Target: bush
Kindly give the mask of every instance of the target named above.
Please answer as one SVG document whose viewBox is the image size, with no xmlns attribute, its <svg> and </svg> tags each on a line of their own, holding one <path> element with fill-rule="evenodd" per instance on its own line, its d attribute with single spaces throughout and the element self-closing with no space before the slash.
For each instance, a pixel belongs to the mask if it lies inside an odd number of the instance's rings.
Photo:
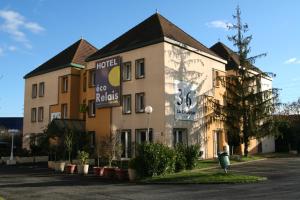
<svg viewBox="0 0 300 200">
<path fill-rule="evenodd" d="M 175 160 L 176 156 L 174 150 L 161 144 L 146 143 L 139 146 L 138 147 L 137 155 L 135 159 L 134 159 L 130 162 L 130 166 L 134 167 L 135 170 L 136 168 L 137 174 L 141 177 L 148 177 L 156 175 L 159 175 L 167 173 L 171 173 L 175 171 Z"/>
<path fill-rule="evenodd" d="M 200 149 L 199 145 L 189 145 L 191 146 L 186 146 L 185 149 L 186 166 L 186 169 L 192 169 L 196 166 L 200 151 Z"/>
<path fill-rule="evenodd" d="M 186 146 L 182 144 L 177 144 L 175 147 L 176 158 L 175 163 L 175 171 L 178 172 L 182 170 L 186 169 L 186 161 L 187 163 L 186 158 L 185 151 L 186 147 L 185 149 Z"/>
<path fill-rule="evenodd" d="M 80 160 L 80 164 L 82 165 L 87 164 L 87 162 L 89 158 L 89 153 L 84 151 L 78 151 L 78 159 Z"/>
</svg>

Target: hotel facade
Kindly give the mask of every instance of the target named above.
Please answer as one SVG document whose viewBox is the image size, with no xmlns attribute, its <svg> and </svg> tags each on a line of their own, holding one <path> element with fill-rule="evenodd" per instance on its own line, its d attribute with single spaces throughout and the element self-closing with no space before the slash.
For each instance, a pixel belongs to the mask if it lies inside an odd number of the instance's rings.
<svg viewBox="0 0 300 200">
<path fill-rule="evenodd" d="M 123 157 L 130 158 L 133 154 L 134 145 L 147 141 L 162 143 L 171 147 L 178 143 L 193 144 L 200 144 L 203 158 L 212 158 L 227 145 L 226 132 L 224 125 L 214 111 L 213 106 L 225 103 L 223 99 L 225 87 L 220 84 L 216 77 L 226 75 L 227 60 L 211 49 L 206 47 L 162 16 L 156 13 L 99 50 L 94 47 L 85 40 L 81 39 L 25 76 L 23 147 L 29 148 L 28 136 L 41 133 L 53 119 L 60 120 L 79 121 L 83 122 L 86 133 L 90 135 L 95 144 L 99 143 L 112 134 L 119 134 L 123 145 Z M 147 106 L 154 110 L 150 113 L 144 111 Z M 257 143 L 249 146 L 257 152 Z"/>
</svg>

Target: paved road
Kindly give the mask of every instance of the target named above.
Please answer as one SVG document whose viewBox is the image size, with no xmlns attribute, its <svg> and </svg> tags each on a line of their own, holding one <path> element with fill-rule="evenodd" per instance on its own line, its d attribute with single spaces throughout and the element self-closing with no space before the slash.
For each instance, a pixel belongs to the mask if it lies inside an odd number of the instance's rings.
<svg viewBox="0 0 300 200">
<path fill-rule="evenodd" d="M 6 167 L 0 166 L 0 195 L 7 199 L 49 199 L 53 200 L 66 199 L 108 199 L 112 200 L 133 199 L 162 199 L 171 200 L 182 199 L 186 200 L 193 199 L 265 199 L 284 199 L 288 200 L 293 199 L 300 199 L 300 157 L 295 158 L 290 158 L 270 159 L 232 167 L 233 171 L 244 173 L 245 172 L 258 175 L 267 176 L 269 180 L 261 183 L 249 184 L 221 184 L 199 185 L 140 185 L 124 183 L 114 183 L 101 180 L 97 177 L 83 177 L 76 175 L 57 175 L 42 167 Z"/>
</svg>

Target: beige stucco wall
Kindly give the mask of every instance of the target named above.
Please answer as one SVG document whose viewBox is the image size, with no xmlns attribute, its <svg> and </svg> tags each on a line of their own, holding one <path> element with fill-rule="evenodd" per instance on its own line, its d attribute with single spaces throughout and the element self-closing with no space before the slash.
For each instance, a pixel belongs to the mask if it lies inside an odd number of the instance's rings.
<svg viewBox="0 0 300 200">
<path fill-rule="evenodd" d="M 217 70 L 221 72 L 225 73 L 225 64 L 219 61 L 217 61 L 186 49 L 168 43 L 164 43 L 164 51 L 165 59 L 164 57 L 165 66 L 164 64 L 165 74 L 165 121 L 165 141 L 167 145 L 172 146 L 173 135 L 172 132 L 174 128 L 186 128 L 188 132 L 188 143 L 193 144 L 197 143 L 201 145 L 205 157 L 212 157 L 213 155 L 212 151 L 213 147 L 213 131 L 219 128 L 223 130 L 223 124 L 213 122 L 209 127 L 204 125 L 206 120 L 205 114 L 199 111 L 203 109 L 204 101 L 201 101 L 201 96 L 204 95 L 211 96 L 219 98 L 221 104 L 223 104 L 223 98 L 224 88 L 216 90 L 213 86 L 213 70 Z M 187 121 L 175 120 L 174 113 L 174 103 L 175 99 L 174 82 L 176 80 L 180 80 L 194 84 L 197 86 L 196 93 L 198 103 L 197 106 L 197 113 L 199 116 L 196 121 Z M 222 144 L 225 139 L 223 135 Z"/>
<path fill-rule="evenodd" d="M 59 85 L 58 77 L 72 73 L 71 72 L 71 68 L 65 68 L 59 70 L 40 75 L 32 77 L 25 79 L 25 86 L 24 105 L 24 109 L 23 132 L 24 135 L 23 140 L 23 147 L 28 149 L 29 138 L 25 135 L 32 133 L 42 133 L 48 124 L 50 119 L 49 109 L 50 105 L 58 104 L 58 93 Z M 31 108 L 37 108 L 39 107 L 44 107 L 44 118 L 42 122 L 38 122 L 38 120 L 35 122 L 31 122 Z M 39 85 L 40 82 L 44 82 L 45 86 L 44 97 L 39 97 L 38 92 L 36 98 L 32 99 L 32 85 L 35 84 Z M 39 88 L 36 90 L 39 91 Z M 37 117 L 38 119 L 38 114 Z"/>
<path fill-rule="evenodd" d="M 131 94 L 132 111 L 131 114 L 126 115 L 122 114 L 122 107 L 116 107 L 112 108 L 112 131 L 115 131 L 119 129 L 131 129 L 132 135 L 132 141 L 135 141 L 135 129 L 142 129 L 147 128 L 147 121 L 149 116 L 145 113 L 135 113 L 135 93 L 145 92 L 145 105 L 151 105 L 153 108 L 153 113 L 151 114 L 150 125 L 149 125 L 153 130 L 153 140 L 156 142 L 161 142 L 164 130 L 165 123 L 164 112 L 164 78 L 163 74 L 164 70 L 164 47 L 163 43 L 159 43 L 120 54 L 124 62 L 131 61 L 132 63 L 132 80 L 124 82 L 122 86 L 123 95 Z M 144 57 L 145 61 L 145 78 L 141 79 L 135 79 L 135 60 L 139 59 Z"/>
</svg>

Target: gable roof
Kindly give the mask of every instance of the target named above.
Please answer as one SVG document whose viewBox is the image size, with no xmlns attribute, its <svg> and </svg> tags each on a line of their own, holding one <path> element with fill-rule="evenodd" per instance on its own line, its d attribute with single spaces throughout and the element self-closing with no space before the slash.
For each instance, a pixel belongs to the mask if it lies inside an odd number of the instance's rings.
<svg viewBox="0 0 300 200">
<path fill-rule="evenodd" d="M 0 127 L 3 127 L 7 129 L 13 129 L 22 130 L 23 128 L 23 117 L 0 117 Z"/>
<path fill-rule="evenodd" d="M 231 49 L 227 46 L 221 42 L 217 42 L 217 43 L 213 45 L 210 49 L 220 56 L 222 58 L 225 60 L 227 60 L 228 64 L 226 66 L 226 70 L 229 70 L 235 67 L 241 66 L 240 65 L 239 55 L 236 53 Z M 251 65 L 253 70 L 259 73 L 263 73 L 260 69 L 253 65 Z"/>
<path fill-rule="evenodd" d="M 35 69 L 24 76 L 25 79 L 28 78 L 42 74 L 60 69 L 67 67 L 73 66 L 74 67 L 82 67 L 85 63 L 85 59 L 90 55 L 96 52 L 97 50 L 95 47 L 85 40 L 84 39 L 80 39 L 56 55 Z"/>
<path fill-rule="evenodd" d="M 151 16 L 125 33 L 102 48 L 87 58 L 87 61 L 90 61 L 109 56 L 117 54 L 123 52 L 139 48 L 153 44 L 159 43 L 165 41 L 165 37 L 171 39 L 189 46 L 204 52 L 219 58 L 219 56 L 191 36 L 186 33 L 161 15 L 156 13 Z"/>
</svg>

